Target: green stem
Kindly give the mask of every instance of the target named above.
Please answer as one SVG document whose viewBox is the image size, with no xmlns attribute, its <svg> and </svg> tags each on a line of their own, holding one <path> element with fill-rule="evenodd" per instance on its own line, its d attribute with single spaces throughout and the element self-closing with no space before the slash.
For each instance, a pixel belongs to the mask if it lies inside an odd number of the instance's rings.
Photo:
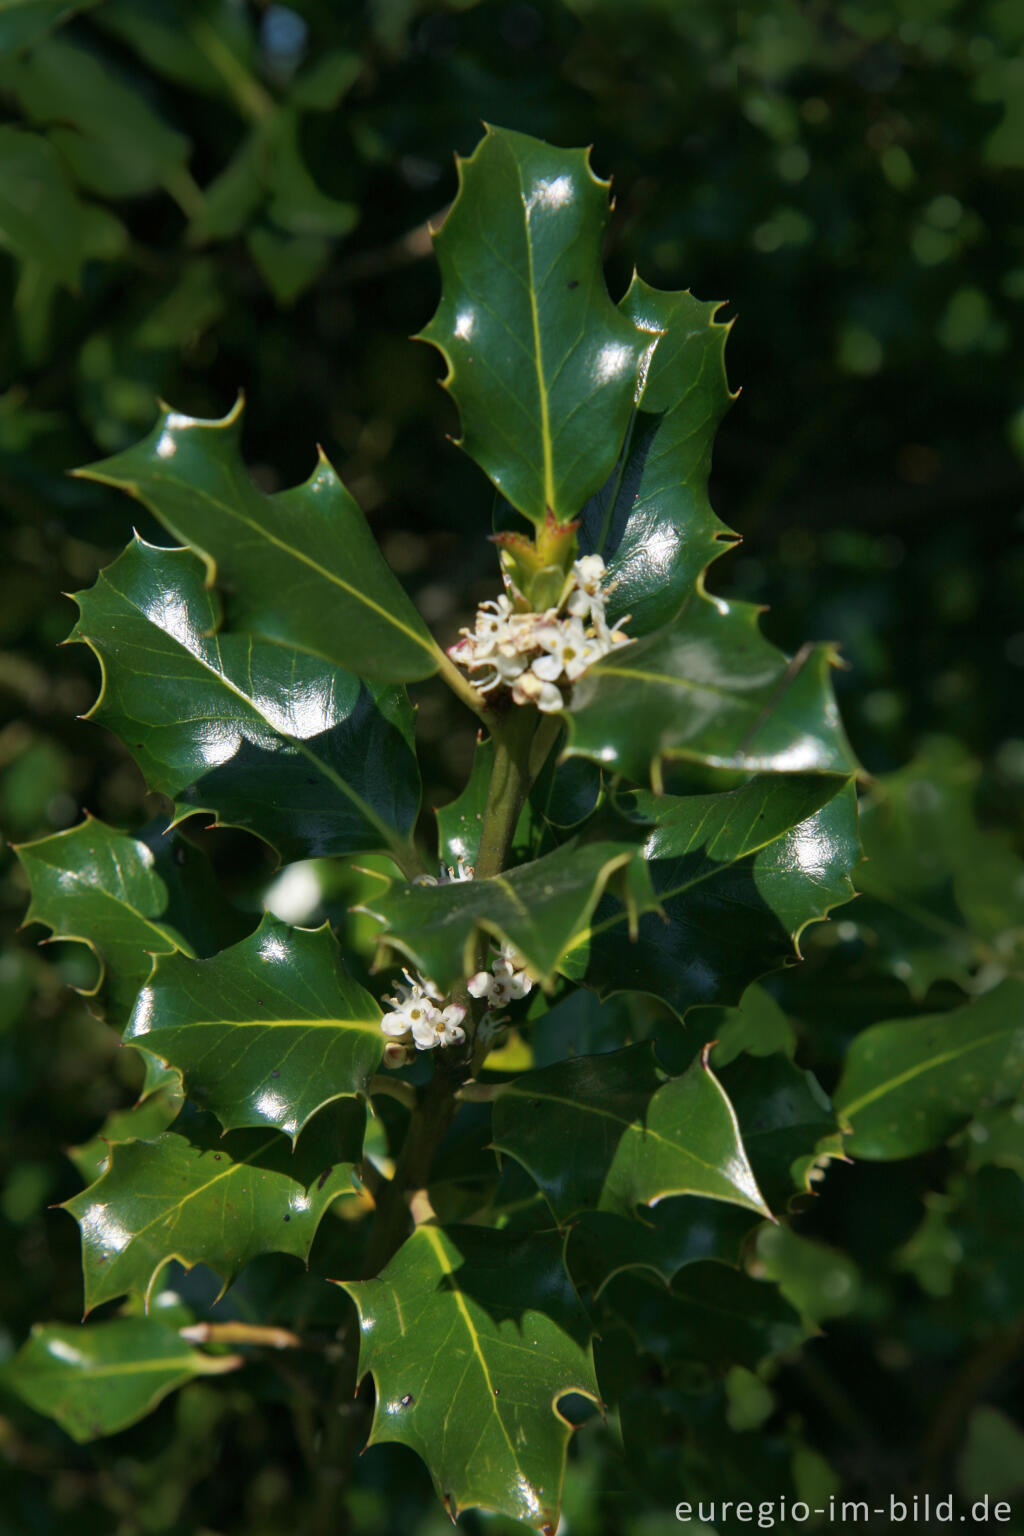
<svg viewBox="0 0 1024 1536">
<path fill-rule="evenodd" d="M 516 827 L 532 782 L 530 767 L 531 747 L 538 724 L 538 713 L 532 706 L 515 706 L 500 727 L 493 728 L 494 757 L 475 871 L 477 879 L 495 877 L 504 869 Z"/>
<path fill-rule="evenodd" d="M 365 1272 L 371 1278 L 379 1274 L 408 1235 L 413 1225 L 406 1196 L 409 1192 L 426 1186 L 434 1156 L 452 1121 L 457 1107 L 455 1093 L 466 1075 L 466 1067 L 447 1068 L 438 1056 L 433 1076 L 424 1089 L 412 1114 L 393 1177 L 380 1191 L 366 1257 Z"/>
<path fill-rule="evenodd" d="M 438 674 L 447 685 L 460 699 L 490 730 L 493 726 L 494 718 L 490 712 L 484 697 L 464 675 L 440 647 L 436 647 Z"/>
</svg>

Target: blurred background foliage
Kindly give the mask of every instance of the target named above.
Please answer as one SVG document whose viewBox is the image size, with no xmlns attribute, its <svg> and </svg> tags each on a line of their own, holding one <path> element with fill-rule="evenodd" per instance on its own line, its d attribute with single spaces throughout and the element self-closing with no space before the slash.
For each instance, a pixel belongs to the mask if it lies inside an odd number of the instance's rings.
<svg viewBox="0 0 1024 1536">
<path fill-rule="evenodd" d="M 852 741 L 877 780 L 865 833 L 876 855 L 864 898 L 806 941 L 807 964 L 770 981 L 802 1063 L 833 1088 L 848 1041 L 872 1021 L 952 1006 L 1012 965 L 1024 894 L 1018 857 L 1024 727 L 1012 709 L 1024 665 L 1022 503 L 1024 271 L 1024 10 L 1012 0 L 687 0 L 504 0 L 246 3 L 241 0 L 9 0 L 0 6 L 0 489 L 7 527 L 0 579 L 0 791 L 5 838 L 21 840 L 72 824 L 82 808 L 136 830 L 161 810 L 112 737 L 75 719 L 96 696 L 96 663 L 83 647 L 58 650 L 74 612 L 57 594 L 86 586 L 126 539 L 133 508 L 66 471 L 131 442 L 152 425 L 158 395 L 191 414 L 219 415 L 246 389 L 246 456 L 267 490 L 305 478 L 320 440 L 368 515 L 387 556 L 444 642 L 494 584 L 489 495 L 479 474 L 445 439 L 458 428 L 432 352 L 407 340 L 431 315 L 439 288 L 428 235 L 455 193 L 452 151 L 469 152 L 485 119 L 592 151 L 618 195 L 606 251 L 612 296 L 625 290 L 634 256 L 646 281 L 729 301 L 729 376 L 744 392 L 719 433 L 712 489 L 716 510 L 745 540 L 713 573 L 711 587 L 768 604 L 764 628 L 781 645 L 838 640 L 850 665 L 838 684 Z M 723 1376 L 651 1353 L 646 1377 L 619 1386 L 637 1408 L 623 1461 L 612 1425 L 588 1424 L 575 1445 L 565 1506 L 569 1531 L 667 1532 L 681 1496 L 756 1497 L 779 1473 L 804 1497 L 928 1489 L 1024 1494 L 1024 1440 L 1010 1413 L 1024 1348 L 1019 1236 L 1024 1209 L 1024 1110 L 1014 1105 L 971 1121 L 951 1148 L 894 1164 L 835 1164 L 791 1232 L 759 1243 L 757 1263 L 822 1331 L 800 1354 Z M 13 1533 L 273 1533 L 290 1530 L 310 1472 L 290 1385 L 269 1367 L 225 1384 L 194 1383 L 133 1431 L 82 1449 L 13 1401 L 0 1401 L 0 1527 Z M 81 1187 L 64 1149 L 85 1143 L 136 1088 L 133 1065 L 69 987 L 94 980 L 81 946 L 37 950 L 30 931 L 0 953 L 0 1351 L 10 1353 L 34 1318 L 77 1319 L 82 1306 L 74 1224 L 46 1207 Z M 413 1457 L 382 1447 L 361 1461 L 347 1516 L 359 1533 L 447 1529 Z M 418 688 L 429 807 L 451 798 L 466 771 L 473 737 L 434 688 Z M 261 846 L 225 832 L 212 850 L 223 880 L 254 910 L 272 872 Z M 258 1264 L 244 1286 L 301 1290 L 294 1264 Z M 13 930 L 26 898 L 4 851 L 0 903 Z"/>
</svg>

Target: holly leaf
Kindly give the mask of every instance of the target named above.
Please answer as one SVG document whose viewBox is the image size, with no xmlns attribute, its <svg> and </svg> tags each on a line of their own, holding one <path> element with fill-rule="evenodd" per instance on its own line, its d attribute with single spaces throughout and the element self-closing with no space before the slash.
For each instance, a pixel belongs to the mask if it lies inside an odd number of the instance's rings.
<svg viewBox="0 0 1024 1536">
<path fill-rule="evenodd" d="M 854 894 L 849 875 L 860 857 L 856 826 L 856 798 L 851 785 L 835 793 L 835 782 L 825 776 L 759 776 L 735 791 L 691 797 L 655 796 L 644 791 L 623 797 L 623 803 L 654 825 L 641 854 L 662 912 L 641 915 L 636 939 L 630 939 L 628 910 L 610 895 L 600 903 L 587 927 L 580 930 L 560 965 L 564 973 L 604 994 L 633 989 L 661 998 L 680 1014 L 697 1003 L 736 1002 L 750 980 L 797 957 L 802 930 Z"/>
<path fill-rule="evenodd" d="M 24 921 L 41 923 L 50 929 L 52 939 L 64 939 L 87 944 L 100 965 L 97 980 L 88 995 L 99 996 L 112 1022 L 121 1022 L 128 1016 L 136 995 L 151 970 L 153 955 L 192 951 L 178 930 L 161 920 L 168 906 L 168 887 L 158 873 L 154 853 L 145 843 L 90 816 L 78 826 L 14 849 L 30 882 L 31 902 Z"/>
<path fill-rule="evenodd" d="M 712 1260 L 738 1267 L 742 1250 L 749 1234 L 762 1223 L 762 1217 L 748 1208 L 714 1199 L 691 1196 L 661 1201 L 639 1220 L 604 1211 L 583 1211 L 570 1228 L 567 1246 L 567 1260 L 574 1282 L 598 1297 L 615 1276 L 634 1267 L 651 1271 L 668 1284 L 686 1265 Z"/>
<path fill-rule="evenodd" d="M 622 1318 L 641 1349 L 661 1360 L 700 1359 L 720 1368 L 731 1363 L 754 1369 L 762 1359 L 797 1348 L 809 1334 L 799 1315 L 774 1286 L 719 1263 L 706 1262 L 685 1267 L 668 1288 L 644 1273 L 619 1275 L 605 1291 L 606 1304 Z"/>
<path fill-rule="evenodd" d="M 360 1158 L 365 1113 L 362 1105 L 346 1101 L 320 1116 L 295 1151 L 277 1131 L 236 1131 L 222 1136 L 214 1117 L 187 1108 L 171 1129 L 151 1140 L 114 1144 L 105 1173 L 93 1184 L 63 1204 L 81 1227 L 86 1311 L 123 1294 L 140 1295 L 147 1307 L 162 1267 L 174 1258 L 187 1269 L 203 1262 L 219 1276 L 225 1291 L 247 1262 L 261 1254 L 279 1251 L 306 1260 L 322 1216 L 335 1200 L 355 1193 L 352 1176 L 354 1162 Z"/>
<path fill-rule="evenodd" d="M 79 1444 L 122 1430 L 149 1414 L 168 1394 L 196 1377 L 233 1371 L 245 1362 L 237 1355 L 208 1355 L 186 1343 L 175 1329 L 154 1318 L 120 1318 L 88 1326 L 38 1325 L 3 1372 L 3 1379 L 29 1407 L 53 1419 Z"/>
<path fill-rule="evenodd" d="M 425 678 L 436 670 L 439 654 L 423 622 L 379 552 L 363 514 L 322 453 L 312 476 L 303 485 L 269 496 L 256 489 L 240 455 L 242 401 L 221 420 L 202 420 L 165 409 L 151 433 L 131 449 L 74 472 L 81 477 L 120 488 L 146 506 L 172 534 L 204 560 L 207 583 L 229 591 L 229 625 L 385 683 Z"/>
<path fill-rule="evenodd" d="M 567 718 L 569 733 L 566 754 L 587 757 L 639 784 L 658 783 L 663 762 L 686 761 L 749 772 L 855 774 L 859 767 L 843 731 L 829 677 L 837 655 L 830 645 L 807 646 L 792 660 L 763 638 L 758 628 L 760 609 L 749 603 L 730 603 L 698 591 L 671 623 L 596 662 L 576 685 Z"/>
<path fill-rule="evenodd" d="M 365 1095 L 383 1052 L 379 1005 L 346 972 L 337 942 L 327 922 L 318 931 L 292 927 L 267 914 L 250 937 L 204 961 L 173 954 L 159 959 L 128 1024 L 124 1037 L 180 1072 L 190 1099 L 216 1116 L 226 1131 L 253 1126 L 281 1130 L 294 1142 L 313 1116 L 331 1101 Z"/>
<path fill-rule="evenodd" d="M 360 1372 L 373 1374 L 377 1398 L 369 1444 L 393 1441 L 408 1445 L 423 1459 L 453 1519 L 468 1506 L 491 1510 L 552 1533 L 557 1526 L 570 1425 L 558 1410 L 558 1399 L 573 1393 L 598 1401 L 588 1321 L 564 1269 L 561 1237 L 551 1233 L 521 1235 L 466 1226 L 442 1229 L 429 1224 L 418 1227 L 376 1280 L 343 1283 L 360 1312 Z"/>
<path fill-rule="evenodd" d="M 674 619 L 700 582 L 704 571 L 737 537 L 711 510 L 707 487 L 715 431 L 735 396 L 729 393 L 723 354 L 730 327 L 715 320 L 720 304 L 697 301 L 689 292 L 659 292 L 635 276 L 619 307 L 643 333 L 655 338 L 641 374 L 637 405 L 620 459 L 606 483 L 583 510 L 579 535 L 581 552 L 603 554 L 613 588 L 609 600 L 609 618 L 630 615 L 629 634 L 643 636 Z"/>
<path fill-rule="evenodd" d="M 247 635 L 221 633 L 218 597 L 204 585 L 202 564 L 188 549 L 162 550 L 136 538 L 90 589 L 76 596 L 81 615 L 69 638 L 88 644 L 101 664 L 103 687 L 89 715 L 124 740 L 151 788 L 173 799 L 177 820 L 201 811 L 266 839 L 286 860 L 406 846 L 419 809 L 419 774 L 413 745 L 414 715 L 403 689 L 370 684 L 304 653 Z"/>
<path fill-rule="evenodd" d="M 638 1206 L 653 1206 L 671 1195 L 695 1195 L 737 1204 L 770 1216 L 746 1157 L 733 1109 L 706 1061 L 696 1060 L 683 1076 L 666 1082 L 657 1067 L 649 1042 L 604 1055 L 576 1058 L 527 1074 L 501 1086 L 493 1108 L 493 1146 L 521 1163 L 541 1189 L 560 1224 L 589 1209 L 632 1216 Z"/>
<path fill-rule="evenodd" d="M 795 1066 L 784 1054 L 765 1057 L 742 1055 L 718 1072 L 735 1113 L 754 1175 L 773 1210 L 785 1211 L 796 1196 L 810 1194 L 821 1170 L 832 1158 L 843 1158 L 845 1143 L 832 1104 L 814 1075 Z"/>
<path fill-rule="evenodd" d="M 459 408 L 463 434 L 461 444 L 514 507 L 539 526 L 549 513 L 562 522 L 575 516 L 614 467 L 632 410 L 639 363 L 651 340 L 610 302 L 601 267 L 601 237 L 609 213 L 608 184 L 594 177 L 586 150 L 562 150 L 520 133 L 490 127 L 470 159 L 457 161 L 460 191 L 434 243 L 442 277 L 442 297 L 436 314 L 420 336 L 440 350 L 448 369 L 444 384 Z"/>
<path fill-rule="evenodd" d="M 607 885 L 636 857 L 636 846 L 632 843 L 601 841 L 581 844 L 577 838 L 545 856 L 493 878 L 452 882 L 436 886 L 398 884 L 381 875 L 382 892 L 368 897 L 362 909 L 383 924 L 382 941 L 404 955 L 423 974 L 445 991 L 472 972 L 479 931 L 516 947 L 540 981 L 548 981 L 577 934 L 584 930 Z M 651 900 L 639 883 L 634 904 Z"/>
<path fill-rule="evenodd" d="M 1017 1097 L 1024 1072 L 1024 981 L 1009 977 L 989 992 L 949 1012 L 877 1023 L 856 1037 L 849 1050 L 835 1100 L 837 1110 L 853 1132 L 846 1146 L 854 1157 L 889 1160 L 912 1156 L 942 1144 L 978 1111 Z"/>
</svg>

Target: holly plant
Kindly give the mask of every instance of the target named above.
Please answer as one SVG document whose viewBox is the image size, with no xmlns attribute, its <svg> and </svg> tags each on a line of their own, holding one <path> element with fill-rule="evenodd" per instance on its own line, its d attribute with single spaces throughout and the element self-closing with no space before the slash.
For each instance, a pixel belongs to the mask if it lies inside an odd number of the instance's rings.
<svg viewBox="0 0 1024 1536">
<path fill-rule="evenodd" d="M 758 609 L 708 592 L 707 569 L 736 539 L 710 508 L 707 485 L 715 429 L 730 404 L 720 306 L 634 280 L 615 305 L 600 264 L 610 196 L 586 155 L 492 127 L 459 170 L 459 195 L 435 238 L 443 296 L 421 338 L 442 354 L 466 452 L 495 488 L 481 498 L 480 537 L 494 546 L 493 585 L 459 633 L 436 639 L 378 549 L 363 513 L 322 452 L 306 483 L 271 495 L 256 487 L 241 456 L 242 405 L 211 421 L 166 409 L 144 441 L 78 473 L 140 501 L 177 542 L 165 549 L 137 537 L 83 594 L 72 636 L 95 652 L 102 684 L 90 717 L 116 733 L 170 813 L 159 826 L 128 834 L 93 818 L 18 850 L 32 894 L 28 919 L 94 952 L 96 1005 L 141 1063 L 141 1099 L 75 1155 L 88 1183 L 65 1207 L 81 1228 L 87 1323 L 37 1328 L 8 1371 L 15 1391 L 81 1441 L 123 1429 L 193 1377 L 308 1357 L 326 1400 L 314 1452 L 343 1478 L 364 1443 L 400 1442 L 421 1457 L 452 1517 L 474 1506 L 555 1531 L 572 1429 L 589 1417 L 628 1426 L 639 1361 L 652 1354 L 745 1369 L 805 1337 L 807 1321 L 751 1256 L 759 1235 L 807 1196 L 843 1143 L 830 1101 L 781 1040 L 770 997 L 735 1013 L 749 983 L 798 959 L 801 933 L 854 893 L 857 764 L 839 722 L 827 643 L 784 655 L 761 635 Z M 333 921 L 305 928 L 229 900 L 215 829 L 245 829 L 287 864 L 315 860 Z M 410 684 L 446 684 L 477 743 L 467 783 L 425 828 Z M 866 1155 L 885 1155 L 891 1136 L 882 1059 L 862 1049 L 845 1099 Z M 216 1275 L 221 1293 L 198 1322 L 168 1283 L 197 1264 Z M 247 1281 L 272 1256 L 292 1289 Z"/>
</svg>

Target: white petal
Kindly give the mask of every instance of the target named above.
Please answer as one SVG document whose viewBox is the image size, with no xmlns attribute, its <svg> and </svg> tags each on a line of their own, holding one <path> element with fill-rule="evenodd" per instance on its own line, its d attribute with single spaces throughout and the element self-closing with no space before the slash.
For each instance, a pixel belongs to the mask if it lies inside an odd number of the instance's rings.
<svg viewBox="0 0 1024 1536">
<path fill-rule="evenodd" d="M 480 971 L 470 978 L 467 984 L 467 989 L 474 998 L 488 997 L 494 980 L 488 971 Z"/>
<path fill-rule="evenodd" d="M 531 669 L 535 675 L 546 682 L 554 683 L 562 673 L 563 667 L 561 656 L 557 655 L 546 655 L 533 661 Z"/>
<path fill-rule="evenodd" d="M 438 1031 L 433 1022 L 422 1020 L 413 1024 L 412 1032 L 414 1041 L 418 1050 L 432 1049 L 438 1042 Z"/>
<path fill-rule="evenodd" d="M 564 706 L 564 701 L 561 692 L 553 683 L 543 683 L 540 694 L 536 701 L 537 707 L 541 712 L 550 713 L 560 711 Z"/>
</svg>

